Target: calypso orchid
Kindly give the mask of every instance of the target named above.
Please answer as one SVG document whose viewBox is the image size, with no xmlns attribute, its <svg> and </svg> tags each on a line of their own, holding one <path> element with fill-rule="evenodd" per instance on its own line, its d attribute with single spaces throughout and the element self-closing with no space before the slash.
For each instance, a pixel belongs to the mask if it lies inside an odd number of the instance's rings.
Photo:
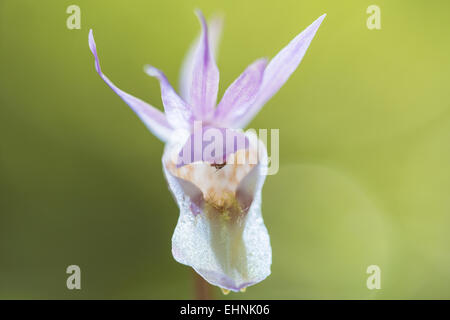
<svg viewBox="0 0 450 320">
<path fill-rule="evenodd" d="M 263 143 L 251 133 L 242 133 L 241 128 L 245 127 L 267 101 L 276 93 L 298 66 L 315 34 L 325 16 L 320 17 L 298 35 L 269 62 L 265 59 L 259 59 L 246 68 L 242 74 L 230 85 L 216 107 L 219 79 L 219 72 L 215 62 L 215 54 L 222 23 L 220 19 L 213 19 L 208 26 L 201 12 L 196 11 L 203 31 L 188 52 L 182 68 L 180 80 L 180 96 L 175 91 L 162 71 L 150 66 L 145 67 L 145 72 L 159 80 L 165 113 L 116 87 L 101 71 L 92 29 L 89 34 L 89 46 L 95 58 L 96 71 L 107 84 L 137 115 L 154 135 L 166 143 L 162 161 L 163 170 L 170 189 L 180 209 L 180 215 L 172 239 L 172 253 L 176 261 L 191 267 L 207 281 L 225 290 L 240 291 L 265 279 L 270 273 L 272 258 L 270 239 L 261 215 L 261 193 L 267 170 L 267 152 Z M 214 138 L 214 148 L 204 142 L 205 133 L 211 131 L 209 142 Z M 196 135 L 200 131 L 200 143 L 196 143 Z M 225 141 L 218 142 L 225 134 L 227 130 Z M 232 140 L 228 136 L 228 131 L 233 133 Z M 244 161 L 252 158 L 257 161 Z"/>
</svg>

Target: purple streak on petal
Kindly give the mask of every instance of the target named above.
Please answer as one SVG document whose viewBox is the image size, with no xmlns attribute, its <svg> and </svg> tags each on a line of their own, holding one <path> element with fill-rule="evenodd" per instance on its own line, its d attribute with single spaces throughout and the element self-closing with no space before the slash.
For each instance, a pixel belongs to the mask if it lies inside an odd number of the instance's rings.
<svg viewBox="0 0 450 320">
<path fill-rule="evenodd" d="M 217 124 L 226 126 L 231 125 L 238 119 L 243 116 L 242 112 L 245 111 L 247 106 L 253 102 L 260 87 L 262 82 L 264 73 L 267 63 L 267 59 L 263 58 L 256 61 L 246 68 L 242 74 L 229 86 L 215 111 L 214 120 Z"/>
<path fill-rule="evenodd" d="M 167 141 L 169 139 L 172 129 L 165 116 L 162 112 L 152 106 L 133 96 L 123 91 L 117 87 L 102 73 L 98 57 L 97 50 L 92 30 L 89 31 L 89 46 L 94 56 L 96 71 L 111 89 L 126 103 L 127 103 L 130 107 L 139 117 L 153 134 L 163 141 Z"/>
<path fill-rule="evenodd" d="M 204 199 L 202 191 L 200 189 L 190 182 L 181 178 L 175 177 L 177 180 L 186 196 L 188 196 L 190 200 L 190 209 L 193 215 L 195 216 L 201 213 L 203 209 L 204 205 Z"/>
<path fill-rule="evenodd" d="M 194 114 L 197 119 L 208 120 L 213 114 L 217 98 L 219 79 L 219 72 L 210 48 L 210 44 L 208 34 L 208 29 L 204 17 L 200 11 L 196 11 L 202 27 L 202 32 L 201 39 L 197 48 L 194 59 L 194 64 L 192 76 L 192 84 L 190 90 L 190 98 L 188 99 L 193 108 Z"/>
<path fill-rule="evenodd" d="M 183 128 L 190 129 L 193 120 L 192 111 L 191 107 L 185 102 L 181 99 L 170 84 L 167 78 L 163 72 L 156 68 L 151 66 L 145 66 L 145 72 L 149 75 L 158 79 L 160 83 L 161 90 L 161 94 L 166 116 L 168 121 L 173 128 Z"/>
<path fill-rule="evenodd" d="M 188 202 L 190 212 L 195 216 L 203 212 L 205 202 L 203 194 L 201 190 L 191 182 L 173 175 L 171 172 L 164 167 L 163 171 L 166 175 L 170 175 L 170 180 L 176 181 L 179 188 L 180 189 L 176 190 L 169 188 L 176 202 L 179 196 L 175 193 L 179 192 L 182 193 L 184 197 L 189 197 L 189 204 Z"/>
<path fill-rule="evenodd" d="M 261 108 L 281 87 L 288 79 L 298 66 L 302 59 L 315 34 L 326 15 L 324 14 L 315 21 L 306 29 L 298 35 L 271 60 L 264 73 L 264 78 L 255 102 L 245 111 L 245 115 L 236 121 L 235 127 L 245 127 L 258 112 Z"/>
<path fill-rule="evenodd" d="M 243 211 L 247 213 L 253 201 L 258 185 L 260 171 L 259 164 L 258 164 L 249 172 L 239 184 L 236 190 L 236 197 Z"/>
<path fill-rule="evenodd" d="M 213 164 L 223 164 L 227 161 L 228 156 L 236 152 L 236 151 L 249 148 L 249 141 L 245 134 L 239 130 L 235 130 L 227 128 L 220 128 L 206 127 L 199 130 L 195 130 L 188 138 L 178 155 L 177 168 L 195 162 L 207 162 Z M 196 141 L 200 141 L 200 145 L 196 145 Z"/>
<path fill-rule="evenodd" d="M 185 57 L 181 68 L 179 82 L 180 96 L 188 103 L 190 103 L 190 92 L 192 84 L 192 79 L 194 67 L 195 54 L 197 49 L 200 44 L 200 34 L 192 44 L 189 49 Z M 223 25 L 223 18 L 220 16 L 216 16 L 211 19 L 208 24 L 208 33 L 211 53 L 217 60 L 217 54 L 219 42 L 221 36 Z"/>
</svg>

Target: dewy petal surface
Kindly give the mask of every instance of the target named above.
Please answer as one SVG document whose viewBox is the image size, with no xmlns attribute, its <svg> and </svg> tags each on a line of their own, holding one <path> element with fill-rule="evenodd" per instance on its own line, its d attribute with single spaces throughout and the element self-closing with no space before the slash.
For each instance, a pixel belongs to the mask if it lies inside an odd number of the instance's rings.
<svg viewBox="0 0 450 320">
<path fill-rule="evenodd" d="M 89 46 L 93 56 L 94 54 L 96 71 L 111 89 L 133 110 L 144 123 L 151 132 L 161 140 L 165 142 L 169 140 L 173 129 L 162 112 L 154 107 L 135 97 L 123 91 L 117 87 L 102 73 L 98 57 L 96 45 L 92 30 L 90 30 L 89 37 Z"/>
<path fill-rule="evenodd" d="M 194 41 L 190 47 L 183 61 L 180 72 L 179 85 L 180 96 L 188 103 L 190 103 L 190 91 L 192 84 L 192 80 L 195 56 L 196 51 L 200 44 L 201 34 Z M 223 26 L 223 19 L 220 15 L 212 18 L 208 24 L 208 32 L 210 48 L 211 52 L 215 59 L 217 59 L 218 48 Z"/>
<path fill-rule="evenodd" d="M 258 112 L 265 103 L 277 92 L 299 65 L 315 34 L 326 15 L 324 14 L 315 21 L 302 32 L 298 35 L 271 60 L 264 73 L 263 81 L 254 103 L 245 110 L 245 115 L 236 121 L 235 126 L 244 128 Z"/>
<path fill-rule="evenodd" d="M 207 25 L 205 19 L 200 11 L 196 11 L 202 28 L 202 33 L 199 44 L 195 53 L 192 76 L 192 84 L 189 92 L 190 96 L 188 100 L 193 108 L 194 114 L 198 120 L 208 120 L 212 117 L 217 99 L 219 80 L 219 73 L 210 45 Z"/>
<path fill-rule="evenodd" d="M 164 172 L 170 188 L 180 209 L 180 216 L 172 240 L 172 252 L 175 259 L 180 263 L 191 266 L 204 278 L 212 284 L 230 290 L 236 291 L 259 282 L 269 276 L 272 258 L 269 236 L 261 215 L 261 193 L 267 169 L 267 154 L 263 144 L 254 137 L 250 137 L 251 145 L 249 150 L 239 152 L 256 152 L 257 146 L 262 149 L 258 164 L 248 165 L 226 166 L 218 171 L 207 163 L 195 163 L 178 169 L 173 161 L 182 144 L 168 144 L 164 152 L 163 161 Z M 204 199 L 200 202 L 198 197 L 199 189 L 202 193 Z"/>
<path fill-rule="evenodd" d="M 151 66 L 146 66 L 145 71 L 149 76 L 155 77 L 159 80 L 161 89 L 161 94 L 166 116 L 168 121 L 173 128 L 181 128 L 190 129 L 193 121 L 192 109 L 186 102 L 181 99 L 172 87 L 169 82 L 167 78 L 163 72 L 156 68 Z"/>
</svg>

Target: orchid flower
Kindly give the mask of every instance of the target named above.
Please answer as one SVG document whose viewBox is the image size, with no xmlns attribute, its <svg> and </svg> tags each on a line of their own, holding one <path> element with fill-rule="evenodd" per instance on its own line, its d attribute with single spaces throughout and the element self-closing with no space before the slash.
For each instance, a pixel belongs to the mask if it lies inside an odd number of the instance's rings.
<svg viewBox="0 0 450 320">
<path fill-rule="evenodd" d="M 269 62 L 265 59 L 258 59 L 247 67 L 243 72 L 228 88 L 216 108 L 219 79 L 219 73 L 215 60 L 216 49 L 221 30 L 221 19 L 216 19 L 207 24 L 201 12 L 197 11 L 202 31 L 189 52 L 182 67 L 180 82 L 180 96 L 176 93 L 163 72 L 151 66 L 144 67 L 147 74 L 159 80 L 165 113 L 118 88 L 102 73 L 92 30 L 89 34 L 89 46 L 95 58 L 95 69 L 106 83 L 137 115 L 154 135 L 166 144 L 162 160 L 164 174 L 180 210 L 180 215 L 172 239 L 172 254 L 176 261 L 191 267 L 207 281 L 227 291 L 240 291 L 265 279 L 271 273 L 272 254 L 269 236 L 261 215 L 261 193 L 267 170 L 267 152 L 262 142 L 254 135 L 241 131 L 272 96 L 276 93 L 298 66 L 315 34 L 325 16 L 320 17 L 298 35 Z M 207 133 L 215 141 L 213 150 L 203 139 Z M 232 138 L 227 137 L 218 144 L 215 138 L 224 136 L 226 131 L 235 134 Z M 253 157 L 256 161 L 234 161 L 238 159 L 248 159 Z M 200 132 L 200 144 L 195 141 L 197 132 Z"/>
</svg>

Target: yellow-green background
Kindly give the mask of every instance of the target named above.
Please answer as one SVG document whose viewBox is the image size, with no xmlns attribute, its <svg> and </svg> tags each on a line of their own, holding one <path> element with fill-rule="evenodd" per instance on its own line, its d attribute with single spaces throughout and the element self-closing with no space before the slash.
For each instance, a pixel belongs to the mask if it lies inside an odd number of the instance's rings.
<svg viewBox="0 0 450 320">
<path fill-rule="evenodd" d="M 263 193 L 263 212 L 273 247 L 272 275 L 243 294 L 230 294 L 230 298 L 450 298 L 450 30 L 448 1 L 267 1 L 257 0 L 187 1 L 0 0 L 0 298 L 193 298 L 191 269 L 175 262 L 171 254 L 171 237 L 179 212 L 168 190 L 160 166 L 163 144 L 150 134 L 134 114 L 98 77 L 88 45 L 88 29 L 94 29 L 103 70 L 119 87 L 161 108 L 158 83 L 141 72 L 147 62 L 163 69 L 175 85 L 182 57 L 200 28 L 192 10 L 200 7 L 207 16 L 220 11 L 226 16 L 218 63 L 221 73 L 221 92 L 249 63 L 262 56 L 273 57 L 286 43 L 323 13 L 328 14 L 296 73 L 251 123 L 252 128 L 280 128 L 280 173 L 267 179 Z M 69 291 L 66 287 L 66 266 L 78 264 L 82 271 L 82 290 Z M 382 30 L 369 31 L 366 26 L 366 8 L 373 3 L 381 7 Z M 66 29 L 66 8 L 73 3 L 81 7 L 82 30 Z M 381 290 L 371 291 L 366 288 L 366 267 L 372 264 L 381 266 Z"/>
</svg>

